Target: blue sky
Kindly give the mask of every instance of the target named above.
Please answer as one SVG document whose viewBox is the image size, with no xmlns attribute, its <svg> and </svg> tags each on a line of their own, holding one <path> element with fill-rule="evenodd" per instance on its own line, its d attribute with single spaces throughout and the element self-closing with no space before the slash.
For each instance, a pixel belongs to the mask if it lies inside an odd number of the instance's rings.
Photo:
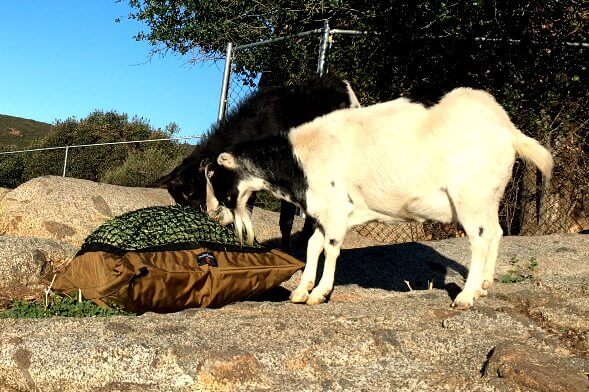
<svg viewBox="0 0 589 392">
<path fill-rule="evenodd" d="M 149 60 L 150 44 L 133 40 L 133 35 L 144 28 L 143 24 L 126 19 L 130 9 L 126 3 L 117 3 L 113 0 L 89 1 L 70 0 L 48 1 L 37 0 L 19 1 L 1 0 L 0 5 L 0 113 L 52 123 L 57 119 L 72 117 L 83 118 L 95 109 L 116 111 L 148 120 L 152 126 L 164 128 L 169 122 L 176 122 L 181 128 L 181 136 L 198 135 L 204 131 L 216 120 L 222 75 L 223 63 L 203 63 L 191 66 L 187 64 L 188 59 L 169 54 L 164 57 L 156 56 Z M 121 22 L 115 23 L 117 17 Z"/>
</svg>

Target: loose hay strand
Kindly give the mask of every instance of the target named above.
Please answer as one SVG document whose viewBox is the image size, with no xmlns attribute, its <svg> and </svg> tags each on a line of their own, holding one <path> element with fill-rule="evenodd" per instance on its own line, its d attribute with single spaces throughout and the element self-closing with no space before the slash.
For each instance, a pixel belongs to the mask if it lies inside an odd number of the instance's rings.
<svg viewBox="0 0 589 392">
<path fill-rule="evenodd" d="M 45 309 L 49 308 L 48 307 L 48 298 L 51 291 L 51 289 L 54 283 L 57 276 L 57 274 L 54 274 L 51 282 L 49 286 L 45 292 Z"/>
</svg>

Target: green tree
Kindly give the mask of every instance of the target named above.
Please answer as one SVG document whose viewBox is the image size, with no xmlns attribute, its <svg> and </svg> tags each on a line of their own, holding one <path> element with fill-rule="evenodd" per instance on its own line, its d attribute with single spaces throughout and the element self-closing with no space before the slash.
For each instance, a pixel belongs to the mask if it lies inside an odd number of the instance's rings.
<svg viewBox="0 0 589 392">
<path fill-rule="evenodd" d="M 96 110 L 81 120 L 73 118 L 55 121 L 54 129 L 46 137 L 32 144 L 31 148 L 38 148 L 59 146 L 92 144 L 119 141 L 148 139 L 155 131 L 145 119 L 135 118 L 129 120 L 127 115 L 111 111 L 105 112 Z M 122 164 L 130 154 L 140 147 L 137 144 L 72 148 L 68 152 L 68 165 L 66 170 L 68 176 L 98 181 L 101 174 Z M 25 167 L 24 174 L 27 179 L 48 174 L 60 174 L 63 166 L 63 149 L 52 153 L 43 152 L 44 159 L 39 159 L 42 153 L 27 154 L 25 161 Z"/>
<path fill-rule="evenodd" d="M 421 99 L 433 99 L 443 91 L 460 84 L 465 84 L 512 92 L 521 89 L 546 90 L 546 84 L 579 90 L 583 87 L 581 73 L 586 73 L 586 53 L 567 46 L 564 41 L 586 41 L 588 12 L 577 0 L 536 2 L 530 1 L 457 1 L 452 3 L 434 0 L 411 2 L 394 1 L 378 2 L 347 0 L 276 1 L 272 2 L 252 1 L 168 0 L 129 0 L 134 11 L 129 17 L 145 23 L 147 30 L 138 33 L 135 39 L 150 41 L 154 53 L 176 52 L 183 54 L 192 53 L 194 61 L 217 59 L 223 56 L 225 43 L 243 44 L 273 38 L 321 27 L 324 19 L 328 19 L 332 28 L 348 28 L 372 31 L 380 34 L 356 38 L 336 36 L 329 62 L 332 71 L 354 81 L 354 86 L 368 102 L 379 101 L 404 94 Z M 240 54 L 236 59 L 236 68 L 244 74 L 255 74 L 263 70 L 266 83 L 293 83 L 302 76 L 312 74 L 317 61 L 317 41 L 316 37 L 305 40 L 291 40 Z M 498 41 L 475 41 L 474 37 L 482 37 Z M 521 40 L 521 45 L 510 43 L 508 39 Z M 516 93 L 513 101 L 521 102 Z"/>
<path fill-rule="evenodd" d="M 226 42 L 242 44 L 284 36 L 322 26 L 324 19 L 328 19 L 332 28 L 365 30 L 377 33 L 358 37 L 334 35 L 328 59 L 329 72 L 351 81 L 361 101 L 366 104 L 404 96 L 420 101 L 433 102 L 443 93 L 457 86 L 468 86 L 488 90 L 505 106 L 519 126 L 541 139 L 547 137 L 541 118 L 550 122 L 562 114 L 562 103 L 567 103 L 566 113 L 580 117 L 581 124 L 587 119 L 589 96 L 587 63 L 589 48 L 576 46 L 571 43 L 588 41 L 589 9 L 577 0 L 517 1 L 460 1 L 451 2 L 432 0 L 412 2 L 394 1 L 378 2 L 351 0 L 319 0 L 287 2 L 184 0 L 128 0 L 134 11 L 129 17 L 143 22 L 147 29 L 138 33 L 136 39 L 151 42 L 154 53 L 174 52 L 193 55 L 193 61 L 216 59 L 223 57 Z M 316 69 L 318 41 L 316 36 L 290 40 L 237 53 L 234 60 L 234 70 L 242 74 L 246 84 L 262 72 L 261 84 L 291 84 L 313 75 Z"/>
</svg>

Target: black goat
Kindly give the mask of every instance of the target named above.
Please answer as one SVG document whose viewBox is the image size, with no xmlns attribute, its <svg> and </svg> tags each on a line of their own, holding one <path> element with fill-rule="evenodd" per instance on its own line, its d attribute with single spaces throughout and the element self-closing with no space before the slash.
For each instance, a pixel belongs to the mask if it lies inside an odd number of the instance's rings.
<svg viewBox="0 0 589 392">
<path fill-rule="evenodd" d="M 200 207 L 205 205 L 206 183 L 204 172 L 204 164 L 214 161 L 221 152 L 231 150 L 233 146 L 243 141 L 260 139 L 268 136 L 287 133 L 292 128 L 312 120 L 317 117 L 339 109 L 361 106 L 348 82 L 329 76 L 325 76 L 300 85 L 289 87 L 273 87 L 260 89 L 247 97 L 223 119 L 213 125 L 203 137 L 192 153 L 168 174 L 155 181 L 151 186 L 166 186 L 170 194 L 178 204 Z M 296 208 L 293 204 L 281 201 L 280 226 L 282 238 L 281 247 L 290 252 L 290 237 Z M 307 238 L 312 234 L 314 223 L 311 218 L 306 218 L 303 234 Z M 248 207 L 253 208 L 255 195 L 248 201 Z"/>
</svg>

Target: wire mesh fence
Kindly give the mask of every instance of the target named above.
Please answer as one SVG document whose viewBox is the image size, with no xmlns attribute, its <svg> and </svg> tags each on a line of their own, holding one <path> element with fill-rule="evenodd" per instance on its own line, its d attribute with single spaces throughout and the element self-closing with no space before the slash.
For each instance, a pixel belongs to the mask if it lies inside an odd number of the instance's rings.
<svg viewBox="0 0 589 392">
<path fill-rule="evenodd" d="M 308 57 L 319 58 L 320 36 L 320 29 L 301 36 L 294 36 L 281 40 L 253 46 L 245 45 L 235 47 L 232 53 L 231 64 L 231 70 L 227 95 L 227 109 L 231 110 L 243 99 L 258 88 L 268 86 L 281 79 L 281 75 L 277 75 L 271 70 L 282 69 L 295 73 L 302 79 L 307 78 L 317 72 L 316 64 L 307 62 Z M 280 56 L 274 57 L 272 65 L 257 60 L 267 53 L 280 53 Z M 302 58 L 294 70 L 285 61 L 294 57 Z M 281 63 L 286 64 L 281 68 Z"/>
<path fill-rule="evenodd" d="M 228 101 L 228 110 L 234 109 L 240 101 L 241 101 L 254 91 L 257 89 L 257 83 L 249 80 L 245 77 L 241 75 L 237 74 L 232 74 L 230 80 L 229 91 L 227 99 Z"/>
</svg>

